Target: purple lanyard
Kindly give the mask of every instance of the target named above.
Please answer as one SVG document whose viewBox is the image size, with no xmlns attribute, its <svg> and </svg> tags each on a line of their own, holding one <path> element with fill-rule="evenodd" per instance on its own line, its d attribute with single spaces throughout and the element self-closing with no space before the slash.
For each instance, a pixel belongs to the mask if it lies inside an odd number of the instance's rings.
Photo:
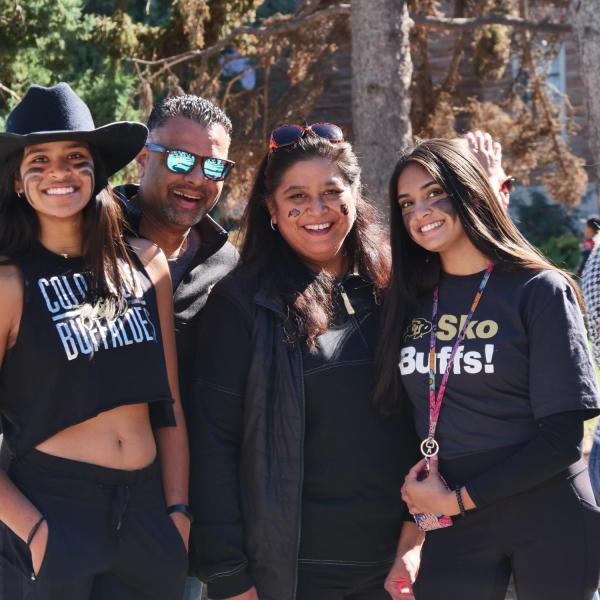
<svg viewBox="0 0 600 600">
<path fill-rule="evenodd" d="M 452 368 L 455 355 L 459 346 L 463 341 L 475 311 L 494 267 L 494 263 L 490 262 L 487 267 L 474 298 L 466 319 L 455 341 L 436 397 L 435 385 L 436 351 L 437 314 L 438 310 L 439 289 L 437 286 L 433 293 L 432 326 L 430 337 L 429 364 L 429 375 L 428 379 L 429 389 L 429 426 L 428 437 L 420 443 L 421 452 L 427 460 L 439 452 L 439 445 L 435 438 L 435 433 L 448 378 Z"/>
</svg>

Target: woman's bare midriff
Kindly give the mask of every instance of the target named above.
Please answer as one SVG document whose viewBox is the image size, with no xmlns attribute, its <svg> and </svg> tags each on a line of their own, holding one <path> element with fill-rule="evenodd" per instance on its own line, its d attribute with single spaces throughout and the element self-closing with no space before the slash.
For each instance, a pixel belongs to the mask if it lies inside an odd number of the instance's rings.
<svg viewBox="0 0 600 600">
<path fill-rule="evenodd" d="M 134 470 L 145 467 L 152 463 L 156 455 L 156 445 L 150 422 L 148 404 L 135 404 L 123 406 L 101 413 L 95 417 L 61 431 L 36 446 L 37 450 L 55 456 L 115 469 Z"/>
</svg>

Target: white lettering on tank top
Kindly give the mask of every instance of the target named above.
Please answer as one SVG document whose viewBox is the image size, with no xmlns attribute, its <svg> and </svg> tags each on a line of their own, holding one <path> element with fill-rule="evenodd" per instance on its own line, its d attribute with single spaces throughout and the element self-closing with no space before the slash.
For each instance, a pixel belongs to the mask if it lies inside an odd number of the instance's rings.
<svg viewBox="0 0 600 600">
<path fill-rule="evenodd" d="M 108 320 L 104 317 L 82 319 L 81 313 L 85 303 L 88 285 L 85 276 L 81 273 L 71 273 L 63 275 L 41 278 L 37 282 L 40 293 L 53 322 L 66 357 L 70 361 L 82 357 L 88 358 L 98 351 L 105 350 L 110 351 L 121 347 L 150 342 L 157 342 L 157 329 L 150 316 L 140 285 L 125 285 L 122 294 L 127 301 L 127 307 L 114 320 Z M 137 273 L 132 274 L 137 278 Z"/>
</svg>

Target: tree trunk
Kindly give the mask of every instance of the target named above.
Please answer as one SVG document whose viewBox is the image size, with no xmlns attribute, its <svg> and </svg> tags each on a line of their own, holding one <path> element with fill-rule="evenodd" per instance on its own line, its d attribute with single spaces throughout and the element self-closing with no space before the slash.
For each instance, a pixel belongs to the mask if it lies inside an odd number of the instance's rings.
<svg viewBox="0 0 600 600">
<path fill-rule="evenodd" d="M 388 203 L 387 184 L 397 158 L 398 151 L 411 143 L 410 102 L 409 90 L 412 76 L 412 65 L 409 42 L 410 20 L 404 0 L 352 0 L 352 104 L 355 147 L 363 169 L 363 182 L 382 215 L 388 216 Z"/>
<path fill-rule="evenodd" d="M 585 104 L 587 112 L 588 138 L 591 154 L 595 158 L 592 162 L 590 175 L 596 185 L 598 205 L 600 210 L 600 149 L 600 70 L 598 66 L 600 62 L 600 0 L 574 0 L 571 5 L 571 18 L 578 41 L 580 62 L 580 71 L 584 89 Z"/>
</svg>

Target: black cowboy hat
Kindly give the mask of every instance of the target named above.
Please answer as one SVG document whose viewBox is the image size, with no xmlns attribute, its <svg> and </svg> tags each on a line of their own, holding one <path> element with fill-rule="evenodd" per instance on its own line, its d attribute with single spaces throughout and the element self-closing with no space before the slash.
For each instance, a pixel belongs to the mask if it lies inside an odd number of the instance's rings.
<svg viewBox="0 0 600 600">
<path fill-rule="evenodd" d="M 52 141 L 75 140 L 87 142 L 99 153 L 103 161 L 107 176 L 111 176 L 130 162 L 144 146 L 148 132 L 145 125 L 135 122 L 117 122 L 96 128 L 89 108 L 76 94 L 67 83 L 62 82 L 52 87 L 31 86 L 21 101 L 8 116 L 5 133 L 0 133 L 0 168 L 12 153 L 32 144 Z"/>
</svg>

